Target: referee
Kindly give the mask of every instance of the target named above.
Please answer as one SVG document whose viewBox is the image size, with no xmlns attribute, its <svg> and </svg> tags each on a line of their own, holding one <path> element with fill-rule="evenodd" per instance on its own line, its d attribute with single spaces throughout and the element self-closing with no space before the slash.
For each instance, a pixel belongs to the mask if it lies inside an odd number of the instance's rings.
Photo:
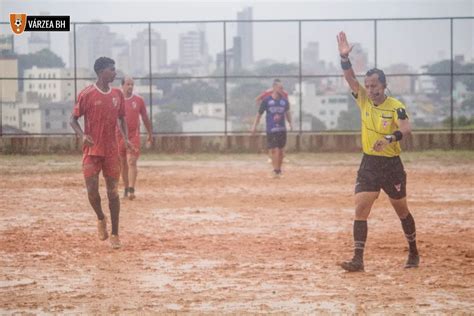
<svg viewBox="0 0 474 316">
<path fill-rule="evenodd" d="M 385 75 L 383 71 L 375 68 L 368 71 L 365 78 L 364 85 L 360 85 L 352 68 L 349 56 L 353 46 L 349 45 L 345 32 L 340 32 L 337 38 L 343 72 L 361 113 L 361 132 L 363 151 L 363 156 L 357 176 L 355 187 L 355 218 L 353 226 L 354 248 L 354 256 L 352 260 L 341 263 L 342 268 L 349 272 L 364 271 L 363 253 L 367 236 L 367 220 L 374 202 L 378 198 L 381 188 L 389 197 L 390 202 L 400 219 L 403 230 L 409 245 L 409 254 L 404 268 L 413 268 L 419 266 L 419 257 L 416 245 L 416 236 L 415 221 L 408 208 L 406 196 L 406 175 L 403 165 L 399 156 L 401 152 L 399 141 L 412 131 L 404 105 L 399 100 L 385 95 L 385 90 L 387 86 Z"/>
</svg>

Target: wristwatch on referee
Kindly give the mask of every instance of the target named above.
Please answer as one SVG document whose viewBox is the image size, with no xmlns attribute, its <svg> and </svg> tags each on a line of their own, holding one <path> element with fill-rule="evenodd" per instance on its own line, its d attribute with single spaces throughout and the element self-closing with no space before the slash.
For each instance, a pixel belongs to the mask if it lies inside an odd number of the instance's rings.
<svg viewBox="0 0 474 316">
<path fill-rule="evenodd" d="M 387 143 L 391 143 L 395 140 L 395 136 L 393 135 L 385 135 L 384 138 L 389 142 Z"/>
</svg>

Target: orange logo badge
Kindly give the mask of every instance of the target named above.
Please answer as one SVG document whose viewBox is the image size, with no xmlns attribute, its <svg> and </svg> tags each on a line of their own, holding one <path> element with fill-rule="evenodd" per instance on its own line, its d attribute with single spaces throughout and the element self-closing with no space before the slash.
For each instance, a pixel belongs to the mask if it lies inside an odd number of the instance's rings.
<svg viewBox="0 0 474 316">
<path fill-rule="evenodd" d="M 18 35 L 24 32 L 26 25 L 26 14 L 21 14 L 13 13 L 11 14 L 10 15 L 10 25 L 13 32 Z"/>
</svg>

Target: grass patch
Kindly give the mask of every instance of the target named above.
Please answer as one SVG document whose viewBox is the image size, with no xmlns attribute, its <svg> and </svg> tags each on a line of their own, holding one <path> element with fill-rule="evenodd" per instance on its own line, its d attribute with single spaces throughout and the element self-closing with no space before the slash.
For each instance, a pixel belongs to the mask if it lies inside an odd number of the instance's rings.
<svg viewBox="0 0 474 316">
<path fill-rule="evenodd" d="M 438 161 L 441 163 L 457 163 L 455 162 L 463 163 L 474 162 L 474 151 L 464 150 L 431 150 L 427 151 L 403 152 L 401 156 L 404 162 L 414 162 L 422 160 L 425 161 Z"/>
<path fill-rule="evenodd" d="M 267 155 L 264 153 L 257 154 L 241 153 L 228 153 L 223 154 L 219 153 L 172 154 L 142 153 L 139 160 L 148 161 L 208 161 L 251 160 L 259 159 Z M 70 163 L 80 162 L 83 157 L 79 154 L 74 155 L 67 154 L 63 155 L 0 155 L 0 165 L 20 165 L 43 164 Z M 466 150 L 430 150 L 428 151 L 418 151 L 402 152 L 401 156 L 404 161 L 429 160 L 435 160 L 439 159 L 446 160 L 451 160 L 474 161 L 474 151 Z M 316 153 L 302 152 L 300 153 L 287 153 L 287 157 L 292 157 L 299 160 L 316 160 L 327 161 L 351 159 L 357 159 L 362 157 L 362 152 L 352 153 Z"/>
</svg>

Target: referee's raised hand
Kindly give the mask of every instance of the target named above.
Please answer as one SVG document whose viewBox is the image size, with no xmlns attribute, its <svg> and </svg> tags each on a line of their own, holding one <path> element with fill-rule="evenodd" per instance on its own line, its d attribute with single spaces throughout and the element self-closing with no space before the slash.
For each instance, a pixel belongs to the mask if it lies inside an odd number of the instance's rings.
<svg viewBox="0 0 474 316">
<path fill-rule="evenodd" d="M 337 36 L 338 47 L 341 57 L 343 57 L 347 58 L 352 50 L 354 46 L 349 44 L 345 33 L 342 30 Z"/>
</svg>

